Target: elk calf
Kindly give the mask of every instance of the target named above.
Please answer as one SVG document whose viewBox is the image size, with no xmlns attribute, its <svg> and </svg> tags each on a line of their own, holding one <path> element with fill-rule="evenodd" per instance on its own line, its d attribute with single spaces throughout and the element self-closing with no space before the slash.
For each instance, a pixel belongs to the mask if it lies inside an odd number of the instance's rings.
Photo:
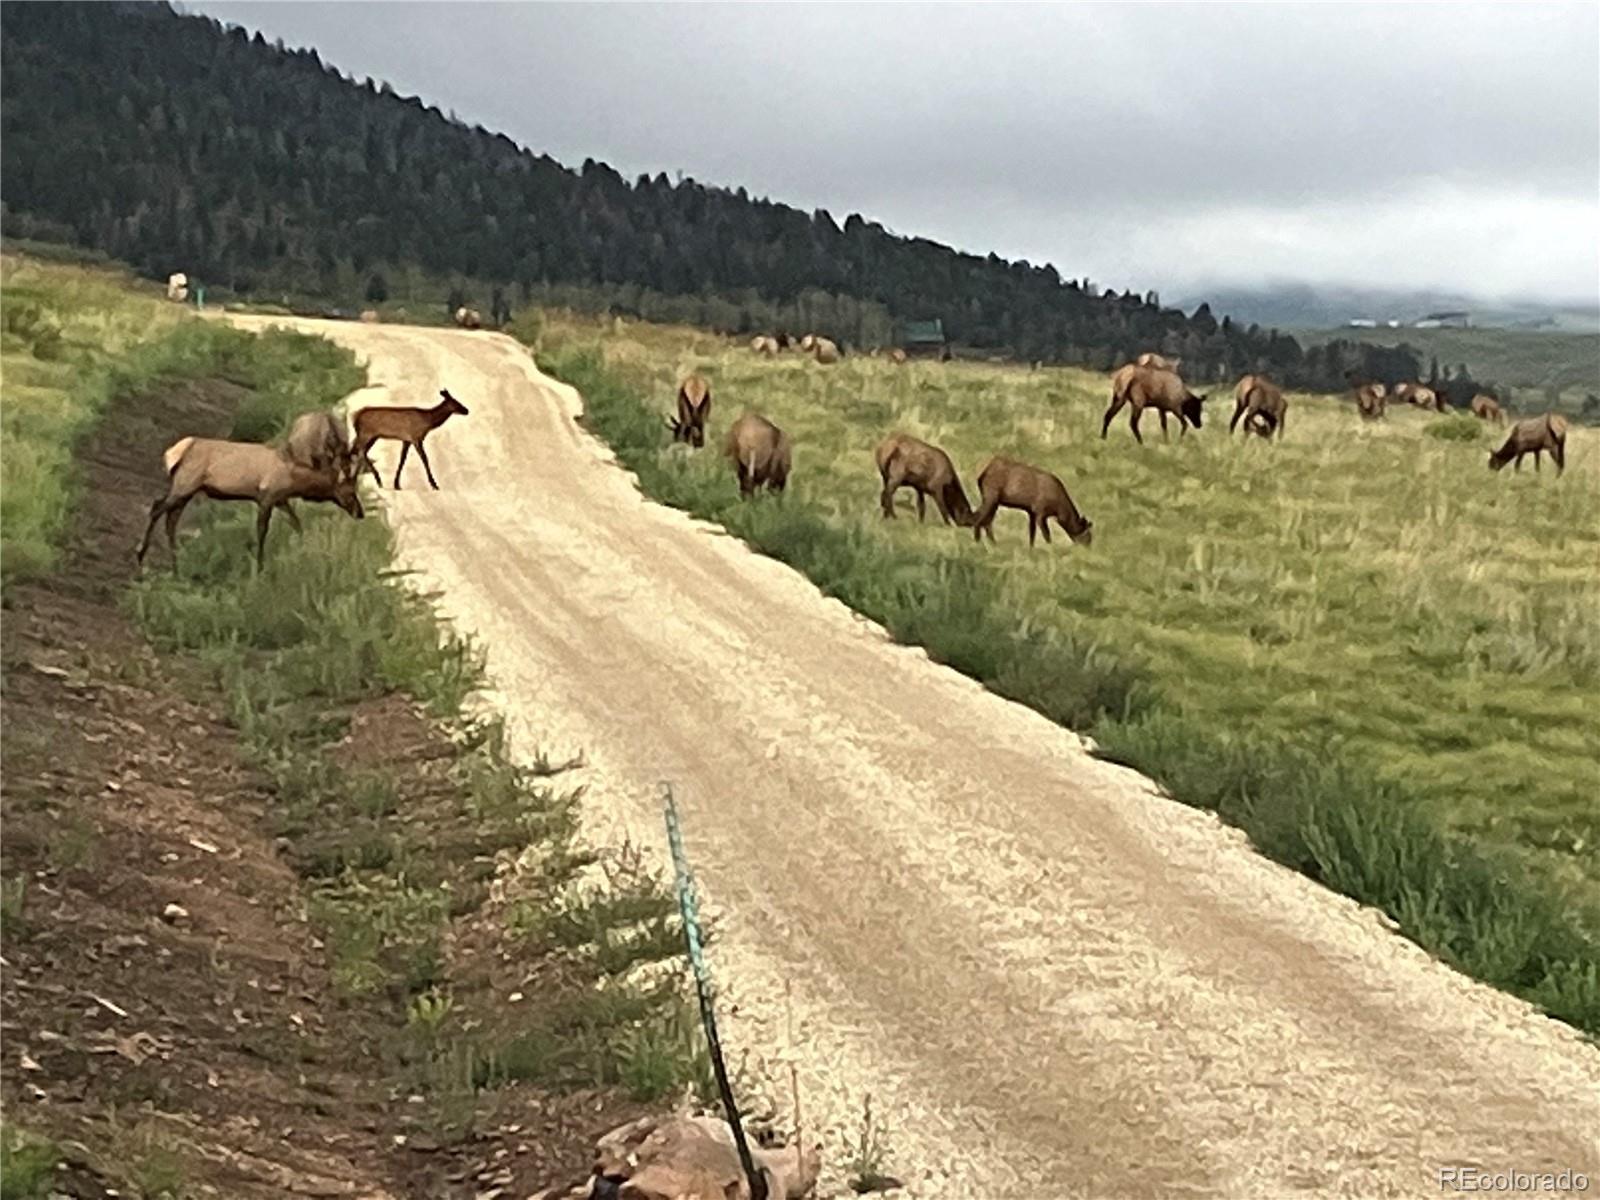
<svg viewBox="0 0 1600 1200">
<path fill-rule="evenodd" d="M 972 525 L 973 511 L 949 456 L 942 449 L 908 435 L 897 433 L 885 438 L 875 450 L 875 458 L 883 483 L 880 501 L 884 517 L 890 519 L 895 517 L 893 494 L 902 486 L 914 489 L 919 522 L 925 518 L 925 497 L 932 496 L 944 523 L 965 526 Z"/>
<path fill-rule="evenodd" d="M 1130 364 L 1119 369 L 1112 377 L 1113 390 L 1111 403 L 1103 417 L 1102 438 L 1106 437 L 1112 420 L 1125 404 L 1131 406 L 1130 427 L 1136 440 L 1142 445 L 1139 423 L 1145 407 L 1153 407 L 1158 411 L 1164 436 L 1168 429 L 1167 420 L 1169 413 L 1178 416 L 1181 436 L 1189 425 L 1199 428 L 1202 422 L 1202 405 L 1209 397 L 1193 395 L 1177 374 L 1167 370 Z"/>
<path fill-rule="evenodd" d="M 381 487 L 381 477 L 368 455 L 373 444 L 382 439 L 400 440 L 403 446 L 392 485 L 399 490 L 402 471 L 409 449 L 415 445 L 431 486 L 438 490 L 423 444 L 427 435 L 452 415 L 468 415 L 469 410 L 445 390 L 440 390 L 441 402 L 428 409 L 404 407 L 367 407 L 356 412 L 353 421 L 355 433 L 355 453 Z"/>
<path fill-rule="evenodd" d="M 711 389 L 706 380 L 698 374 L 691 374 L 681 383 L 677 396 L 677 417 L 669 421 L 674 441 L 686 442 L 697 448 L 704 446 L 705 426 L 711 407 Z"/>
<path fill-rule="evenodd" d="M 143 563 L 156 523 L 165 516 L 167 538 L 176 567 L 176 529 L 185 507 L 199 493 L 218 500 L 254 501 L 258 506 L 256 556 L 258 568 L 263 564 L 265 542 L 273 511 L 282 510 L 298 532 L 302 526 L 289 501 L 333 502 L 356 519 L 365 515 L 357 493 L 355 460 L 348 454 L 326 468 L 312 468 L 293 461 L 284 453 L 267 445 L 184 437 L 164 451 L 163 459 L 169 478 L 167 493 L 152 504 L 147 528 L 136 550 L 138 563 Z"/>
<path fill-rule="evenodd" d="M 1540 469 L 1542 453 L 1548 451 L 1556 465 L 1558 475 L 1564 471 L 1564 447 L 1568 424 L 1566 418 L 1556 413 L 1547 413 L 1540 416 L 1520 420 L 1514 424 L 1506 441 L 1498 450 L 1490 452 L 1488 462 L 1490 469 L 1497 471 L 1513 460 L 1520 471 L 1523 457 L 1530 453 L 1534 454 L 1536 471 Z"/>
<path fill-rule="evenodd" d="M 787 435 L 771 422 L 758 414 L 746 412 L 730 428 L 726 439 L 724 452 L 734 465 L 742 498 L 747 499 L 763 486 L 776 493 L 784 491 L 791 468 L 791 447 Z"/>
<path fill-rule="evenodd" d="M 1036 532 L 1042 531 L 1047 544 L 1051 541 L 1048 521 L 1053 518 L 1067 533 L 1073 542 L 1086 546 L 1092 543 L 1092 523 L 1079 512 L 1059 478 L 1049 472 L 1003 457 L 995 457 L 984 467 L 977 480 L 981 497 L 979 509 L 972 522 L 975 540 L 986 534 L 993 542 L 992 526 L 998 507 L 1022 509 L 1029 514 L 1029 546 L 1034 546 Z"/>
</svg>

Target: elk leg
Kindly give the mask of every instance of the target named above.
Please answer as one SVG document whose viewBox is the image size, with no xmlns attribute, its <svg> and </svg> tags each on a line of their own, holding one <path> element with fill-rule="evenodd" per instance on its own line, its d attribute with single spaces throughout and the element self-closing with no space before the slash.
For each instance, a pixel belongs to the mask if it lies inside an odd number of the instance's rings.
<svg viewBox="0 0 1600 1200">
<path fill-rule="evenodd" d="M 1279 415 L 1277 423 L 1276 436 L 1281 441 L 1284 435 L 1284 429 L 1286 417 L 1286 412 Z"/>
<path fill-rule="evenodd" d="M 277 506 L 289 520 L 296 534 L 303 534 L 303 526 L 297 514 L 286 499 Z"/>
<path fill-rule="evenodd" d="M 1168 413 L 1164 407 L 1158 410 L 1159 419 L 1164 440 L 1169 440 Z M 1182 422 L 1180 418 L 1180 429 L 1182 426 Z"/>
<path fill-rule="evenodd" d="M 1037 517 L 1030 511 L 1028 515 L 1028 520 L 1029 524 L 1028 533 L 1030 549 L 1034 547 L 1037 533 Z"/>
<path fill-rule="evenodd" d="M 987 531 L 992 542 L 993 538 L 992 531 L 988 528 L 992 523 L 998 505 L 985 501 L 981 506 L 973 522 L 974 536 L 975 541 L 981 541 L 984 534 Z"/>
<path fill-rule="evenodd" d="M 1231 436 L 1235 431 L 1238 423 L 1246 410 L 1246 405 L 1237 403 L 1235 411 L 1229 425 L 1229 432 Z"/>
<path fill-rule="evenodd" d="M 177 560 L 176 530 L 183 512 L 187 504 L 192 497 L 185 497 L 175 503 L 170 503 L 166 509 L 165 531 L 174 568 L 176 570 Z"/>
<path fill-rule="evenodd" d="M 431 466 L 426 455 L 423 443 L 420 440 L 416 445 L 419 457 L 423 463 L 428 480 L 434 491 L 439 489 L 431 471 Z"/>
<path fill-rule="evenodd" d="M 1047 514 L 1039 519 L 1039 528 L 1047 545 L 1052 543 L 1051 534 L 1049 528 L 1050 515 Z"/>
<path fill-rule="evenodd" d="M 1130 419 L 1130 428 L 1137 442 L 1142 445 L 1142 436 L 1139 430 L 1139 424 L 1142 414 L 1143 409 L 1136 406 L 1132 408 Z"/>
<path fill-rule="evenodd" d="M 1558 442 L 1552 445 L 1550 452 L 1557 468 L 1557 473 L 1560 474 L 1564 472 L 1564 443 Z"/>
<path fill-rule="evenodd" d="M 894 495 L 903 482 L 903 473 L 896 464 L 890 464 L 883 473 L 884 486 L 881 497 L 881 505 L 885 519 L 895 519 Z"/>
<path fill-rule="evenodd" d="M 382 481 L 375 465 L 369 457 L 369 451 L 377 439 L 369 438 L 359 444 L 356 453 L 365 467 L 373 476 L 375 482 L 381 489 Z"/>
<path fill-rule="evenodd" d="M 1542 472 L 1542 449 L 1537 449 L 1533 451 L 1536 473 Z"/>
<path fill-rule="evenodd" d="M 152 503 L 149 515 L 149 521 L 143 536 L 136 549 L 136 561 L 142 564 L 148 550 L 150 539 L 157 524 L 166 509 L 169 497 L 163 496 Z"/>
<path fill-rule="evenodd" d="M 1106 438 L 1109 427 L 1114 417 L 1123 407 L 1125 400 L 1121 397 L 1114 397 L 1104 416 L 1102 426 L 1102 439 Z"/>
<path fill-rule="evenodd" d="M 925 519 L 925 493 L 919 488 L 914 490 L 919 523 L 922 523 Z"/>
<path fill-rule="evenodd" d="M 409 442 L 403 442 L 401 455 L 397 467 L 393 483 L 393 488 L 398 491 L 401 487 L 400 479 L 404 464 L 411 445 Z"/>
<path fill-rule="evenodd" d="M 258 538 L 257 551 L 257 561 L 258 571 L 264 568 L 264 547 L 274 508 L 269 505 L 262 505 L 258 507 L 257 527 Z"/>
</svg>

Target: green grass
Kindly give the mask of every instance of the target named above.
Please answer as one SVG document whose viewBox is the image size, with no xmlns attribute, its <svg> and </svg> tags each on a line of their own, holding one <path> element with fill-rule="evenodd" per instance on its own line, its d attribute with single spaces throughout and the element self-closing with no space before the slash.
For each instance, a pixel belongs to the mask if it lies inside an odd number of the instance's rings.
<svg viewBox="0 0 1600 1200">
<path fill-rule="evenodd" d="M 1205 429 L 1165 444 L 1151 421 L 1142 449 L 1121 420 L 1106 442 L 1098 436 L 1107 380 L 1083 371 L 853 360 L 829 370 L 794 357 L 767 363 L 725 340 L 689 330 L 545 314 L 539 360 L 585 393 L 586 416 L 653 496 L 721 523 L 930 654 L 1053 718 L 1093 733 L 1110 754 L 1156 776 L 1181 800 L 1217 809 L 1248 830 L 1264 851 L 1389 912 L 1428 949 L 1590 1031 L 1600 1030 L 1593 965 L 1600 960 L 1600 815 L 1594 803 L 1600 747 L 1590 699 L 1600 675 L 1597 435 L 1573 431 L 1566 477 L 1490 474 L 1483 445 L 1424 433 L 1439 418 L 1404 409 L 1368 427 L 1340 400 L 1294 395 L 1282 444 L 1225 433 L 1232 397 L 1215 396 Z M 1094 547 L 1027 546 L 1021 515 L 1002 514 L 995 548 L 974 545 L 968 532 L 880 519 L 872 447 L 894 428 L 944 445 L 969 483 L 989 454 L 1008 453 L 1057 471 L 1095 527 Z M 768 413 L 795 439 L 795 472 L 784 500 L 742 504 L 721 457 L 669 447 L 661 424 L 679 377 L 694 368 L 713 381 L 713 439 L 746 406 Z"/>
<path fill-rule="evenodd" d="M 78 486 L 71 456 L 75 445 L 113 397 L 146 391 L 161 381 L 217 376 L 252 389 L 252 396 L 239 412 L 231 435 L 246 440 L 267 441 L 281 434 L 289 417 L 308 406 L 309 390 L 325 371 L 336 371 L 344 392 L 356 386 L 362 375 L 352 362 L 336 368 L 333 348 L 326 342 L 279 330 L 257 340 L 223 324 L 199 320 L 151 288 L 115 271 L 8 256 L 0 262 L 0 369 L 4 375 L 4 404 L 0 408 L 0 568 L 7 585 L 49 570 L 56 560 Z"/>
<path fill-rule="evenodd" d="M 50 1142 L 34 1137 L 8 1124 L 0 1127 L 0 1195 L 7 1200 L 40 1200 L 49 1195 L 59 1156 L 57 1148 Z"/>
</svg>

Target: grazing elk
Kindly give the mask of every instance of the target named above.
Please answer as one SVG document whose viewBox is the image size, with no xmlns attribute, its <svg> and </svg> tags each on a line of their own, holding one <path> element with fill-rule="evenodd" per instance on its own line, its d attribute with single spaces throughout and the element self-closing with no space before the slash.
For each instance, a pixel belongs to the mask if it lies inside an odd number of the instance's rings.
<svg viewBox="0 0 1600 1200">
<path fill-rule="evenodd" d="M 781 348 L 776 338 L 765 336 L 756 336 L 751 340 L 750 347 L 753 352 L 759 355 L 776 356 Z"/>
<path fill-rule="evenodd" d="M 1369 382 L 1354 386 L 1354 396 L 1358 411 L 1363 419 L 1368 420 L 1385 418 L 1388 390 L 1382 382 Z"/>
<path fill-rule="evenodd" d="M 1229 425 L 1230 436 L 1242 418 L 1245 422 L 1247 431 L 1253 431 L 1269 438 L 1274 432 L 1281 438 L 1283 433 L 1287 402 L 1281 390 L 1263 375 L 1247 374 L 1239 382 L 1235 390 L 1236 407 Z"/>
<path fill-rule="evenodd" d="M 291 425 L 284 443 L 284 452 L 292 461 L 314 469 L 326 469 L 350 457 L 350 446 L 342 419 L 331 411 L 316 411 L 299 415 Z"/>
<path fill-rule="evenodd" d="M 1513 460 L 1520 471 L 1523 457 L 1530 453 L 1534 454 L 1536 471 L 1540 469 L 1542 453 L 1548 451 L 1556 465 L 1558 475 L 1564 471 L 1564 446 L 1569 421 L 1558 413 L 1547 413 L 1540 416 L 1523 419 L 1514 424 L 1506 441 L 1499 450 L 1490 452 L 1488 462 L 1490 469 L 1497 471 Z"/>
<path fill-rule="evenodd" d="M 381 477 L 368 456 L 372 445 L 382 439 L 400 440 L 403 444 L 393 483 L 395 489 L 399 490 L 402 470 L 410 448 L 415 447 L 424 466 L 430 486 L 438 490 L 423 444 L 426 436 L 453 415 L 468 415 L 469 410 L 446 390 L 440 390 L 441 402 L 428 409 L 387 406 L 362 408 L 355 413 L 353 421 L 355 455 L 371 472 L 381 488 Z"/>
<path fill-rule="evenodd" d="M 884 518 L 895 518 L 894 494 L 900 487 L 910 487 L 914 491 L 919 522 L 925 518 L 925 497 L 932 497 L 944 523 L 965 526 L 972 524 L 973 511 L 950 458 L 942 449 L 908 435 L 895 433 L 884 439 L 875 450 L 875 459 L 883 484 L 880 501 Z"/>
<path fill-rule="evenodd" d="M 1113 389 L 1111 403 L 1103 417 L 1102 438 L 1106 438 L 1112 419 L 1124 405 L 1131 406 L 1130 427 L 1136 440 L 1142 445 L 1139 423 L 1144 409 L 1151 406 L 1158 411 L 1164 436 L 1168 430 L 1167 418 L 1170 413 L 1178 417 L 1181 436 L 1190 424 L 1199 429 L 1202 422 L 1202 407 L 1208 396 L 1194 396 L 1176 373 L 1166 370 L 1129 364 L 1113 374 Z"/>
<path fill-rule="evenodd" d="M 220 500 L 254 501 L 258 506 L 256 565 L 263 566 L 265 541 L 273 512 L 281 509 L 298 532 L 302 526 L 290 503 L 296 499 L 334 503 L 357 519 L 365 515 L 355 486 L 357 470 L 354 458 L 347 454 L 328 467 L 312 468 L 293 461 L 285 452 L 263 444 L 185 437 L 168 447 L 162 458 L 168 475 L 168 491 L 151 505 L 148 525 L 136 551 L 138 563 L 143 564 L 156 523 L 164 516 L 167 539 L 176 567 L 176 529 L 185 507 L 198 494 Z"/>
<path fill-rule="evenodd" d="M 758 414 L 746 412 L 730 427 L 725 443 L 725 454 L 733 462 L 742 498 L 748 498 L 763 486 L 776 493 L 784 491 L 791 468 L 791 446 L 787 435 L 774 424 Z"/>
<path fill-rule="evenodd" d="M 994 457 L 983 469 L 978 478 L 980 505 L 972 523 L 975 540 L 985 534 L 994 542 L 992 527 L 998 507 L 1018 508 L 1029 513 L 1029 546 L 1034 546 L 1036 532 L 1042 531 L 1047 544 L 1051 542 L 1048 520 L 1054 518 L 1074 542 L 1086 546 L 1092 543 L 1092 523 L 1079 512 L 1059 478 L 1049 472 L 1003 457 Z"/>
<path fill-rule="evenodd" d="M 683 380 L 677 394 L 677 416 L 669 422 L 674 441 L 686 442 L 697 448 L 704 446 L 706 422 L 710 412 L 712 402 L 710 386 L 704 378 L 697 374 L 691 374 Z"/>
<path fill-rule="evenodd" d="M 840 350 L 836 343 L 827 337 L 814 337 L 811 349 L 816 361 L 821 364 L 830 365 L 838 362 L 840 357 Z"/>
<path fill-rule="evenodd" d="M 1483 393 L 1478 393 L 1472 398 L 1469 405 L 1469 410 L 1473 416 L 1487 422 L 1491 422 L 1497 425 L 1503 425 L 1505 421 L 1505 412 L 1495 398 Z"/>
<path fill-rule="evenodd" d="M 1420 408 L 1441 412 L 1446 411 L 1447 405 L 1442 395 L 1429 386 L 1414 382 L 1407 382 L 1396 385 L 1392 392 L 1395 400 Z"/>
</svg>

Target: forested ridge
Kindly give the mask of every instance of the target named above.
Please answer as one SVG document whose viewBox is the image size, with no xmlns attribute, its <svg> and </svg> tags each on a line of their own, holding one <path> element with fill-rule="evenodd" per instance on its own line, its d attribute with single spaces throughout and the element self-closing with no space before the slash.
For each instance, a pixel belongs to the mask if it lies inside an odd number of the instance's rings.
<svg viewBox="0 0 1600 1200">
<path fill-rule="evenodd" d="M 441 307 L 452 290 L 488 311 L 496 293 L 509 303 L 552 300 L 646 317 L 692 321 L 734 333 L 787 327 L 829 333 L 852 347 L 888 343 L 900 321 L 940 318 L 952 343 L 984 352 L 1106 369 L 1146 349 L 1184 357 L 1186 375 L 1207 380 L 1265 369 L 1292 386 L 1342 388 L 1347 372 L 1389 380 L 1417 377 L 1416 354 L 1341 341 L 1308 349 L 1286 334 L 1161 306 L 1155 294 L 1103 292 L 1086 279 L 1063 279 L 1054 268 L 962 253 L 926 239 L 900 236 L 854 213 L 843 220 L 662 173 L 630 181 L 591 159 L 577 171 L 376 82 L 349 79 L 311 50 L 290 50 L 209 18 L 179 14 L 163 3 L 6 3 L 0 47 L 4 229 L 8 236 L 70 241 L 106 252 L 158 278 L 177 268 L 231 294 L 316 296 L 348 306 L 427 292 Z"/>
</svg>

